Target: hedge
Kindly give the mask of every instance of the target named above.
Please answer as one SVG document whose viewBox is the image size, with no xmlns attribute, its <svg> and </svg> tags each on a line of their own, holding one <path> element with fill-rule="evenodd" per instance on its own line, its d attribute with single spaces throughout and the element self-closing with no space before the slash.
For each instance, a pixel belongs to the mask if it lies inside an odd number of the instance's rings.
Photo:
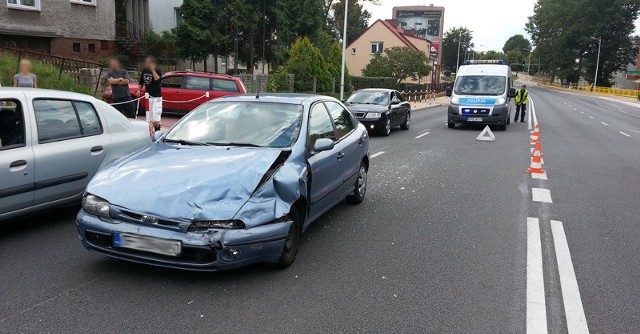
<svg viewBox="0 0 640 334">
<path fill-rule="evenodd" d="M 397 83 L 395 78 L 387 77 L 366 77 L 350 76 L 350 80 L 354 90 L 369 88 L 373 88 L 396 89 L 402 91 L 419 91 L 424 90 L 428 87 L 426 84 L 404 83 Z"/>
</svg>

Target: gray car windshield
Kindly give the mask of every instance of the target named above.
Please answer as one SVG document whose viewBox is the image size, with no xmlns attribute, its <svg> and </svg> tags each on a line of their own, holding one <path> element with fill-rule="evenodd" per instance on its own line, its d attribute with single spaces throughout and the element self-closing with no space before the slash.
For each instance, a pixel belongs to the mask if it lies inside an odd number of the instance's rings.
<svg viewBox="0 0 640 334">
<path fill-rule="evenodd" d="M 303 106 L 294 104 L 257 102 L 217 102 L 203 104 L 190 113 L 173 127 L 165 137 L 164 141 L 170 143 L 178 143 L 184 145 L 246 146 L 251 147 L 261 147 L 282 148 L 291 146 L 297 138 L 300 131 L 303 112 Z"/>
<path fill-rule="evenodd" d="M 360 92 L 356 92 L 352 95 L 351 95 L 347 101 L 347 103 L 352 104 L 369 104 L 384 105 L 388 105 L 389 99 L 389 92 L 383 92 L 379 91 L 377 92 L 373 91 L 369 92 L 361 91 Z"/>
<path fill-rule="evenodd" d="M 501 95 L 506 91 L 506 77 L 500 76 L 461 76 L 456 79 L 454 90 L 455 95 L 488 95 L 492 96 Z"/>
</svg>

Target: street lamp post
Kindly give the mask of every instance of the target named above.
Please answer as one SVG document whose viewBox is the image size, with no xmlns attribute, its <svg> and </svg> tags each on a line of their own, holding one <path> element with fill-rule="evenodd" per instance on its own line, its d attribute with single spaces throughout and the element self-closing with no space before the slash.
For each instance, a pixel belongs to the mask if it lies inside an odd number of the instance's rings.
<svg viewBox="0 0 640 334">
<path fill-rule="evenodd" d="M 347 24 L 348 4 L 348 0 L 345 1 L 343 28 L 342 54 L 341 67 L 341 71 L 340 94 L 340 98 L 341 102 L 344 98 L 345 78 L 346 49 L 347 44 Z"/>
<path fill-rule="evenodd" d="M 597 85 L 598 74 L 599 68 L 599 62 L 601 50 L 601 37 L 599 37 L 598 39 L 597 37 L 598 43 L 598 50 L 597 61 L 596 65 L 595 76 L 593 86 L 594 92 Z M 597 38 L 592 38 L 595 39 Z"/>
</svg>

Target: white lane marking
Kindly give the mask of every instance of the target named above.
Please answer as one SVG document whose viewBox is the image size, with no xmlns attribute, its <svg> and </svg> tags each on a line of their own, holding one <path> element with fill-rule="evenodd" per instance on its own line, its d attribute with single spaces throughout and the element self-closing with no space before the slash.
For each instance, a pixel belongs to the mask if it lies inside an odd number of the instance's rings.
<svg viewBox="0 0 640 334">
<path fill-rule="evenodd" d="M 547 326 L 545 292 L 543 273 L 543 266 L 541 244 L 541 239 L 539 223 L 539 218 L 527 217 L 527 259 L 526 312 L 526 334 L 542 334 L 547 333 Z"/>
<path fill-rule="evenodd" d="M 584 112 L 582 111 L 579 112 L 582 114 L 584 114 Z"/>
<path fill-rule="evenodd" d="M 627 137 L 632 137 L 630 135 L 622 131 L 619 131 L 619 133 Z"/>
<path fill-rule="evenodd" d="M 603 125 L 607 126 L 610 125 L 604 122 L 599 122 Z"/>
<path fill-rule="evenodd" d="M 549 203 L 553 203 L 551 197 L 550 190 L 546 189 L 538 188 L 532 188 L 532 200 L 536 202 Z"/>
<path fill-rule="evenodd" d="M 423 137 L 431 133 L 427 131 L 428 132 L 426 132 L 414 137 L 416 139 L 422 138 Z"/>
<path fill-rule="evenodd" d="M 544 173 L 531 173 L 532 179 L 548 180 L 548 178 L 546 172 L 542 172 Z"/>
<path fill-rule="evenodd" d="M 589 333 L 588 327 L 575 274 L 567 241 L 562 222 L 560 221 L 550 220 L 558 268 L 566 318 L 568 333 L 572 334 L 581 333 Z"/>
<path fill-rule="evenodd" d="M 591 116 L 587 116 L 591 119 L 593 119 L 595 118 Z"/>
<path fill-rule="evenodd" d="M 539 124 L 538 121 L 537 117 L 537 113 L 534 106 L 533 101 L 532 99 L 532 106 L 531 111 L 533 119 L 533 126 L 535 129 L 535 126 Z"/>
<path fill-rule="evenodd" d="M 370 156 L 370 158 L 374 158 L 386 153 L 385 151 L 381 151 L 376 153 L 375 153 Z"/>
</svg>

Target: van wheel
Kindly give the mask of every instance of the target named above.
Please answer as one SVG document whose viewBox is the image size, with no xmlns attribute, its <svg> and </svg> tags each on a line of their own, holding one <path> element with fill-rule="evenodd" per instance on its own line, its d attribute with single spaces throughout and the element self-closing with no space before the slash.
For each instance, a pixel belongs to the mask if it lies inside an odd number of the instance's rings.
<svg viewBox="0 0 640 334">
<path fill-rule="evenodd" d="M 448 122 L 447 125 L 449 129 L 451 129 L 455 128 L 455 123 L 452 122 Z"/>
</svg>

